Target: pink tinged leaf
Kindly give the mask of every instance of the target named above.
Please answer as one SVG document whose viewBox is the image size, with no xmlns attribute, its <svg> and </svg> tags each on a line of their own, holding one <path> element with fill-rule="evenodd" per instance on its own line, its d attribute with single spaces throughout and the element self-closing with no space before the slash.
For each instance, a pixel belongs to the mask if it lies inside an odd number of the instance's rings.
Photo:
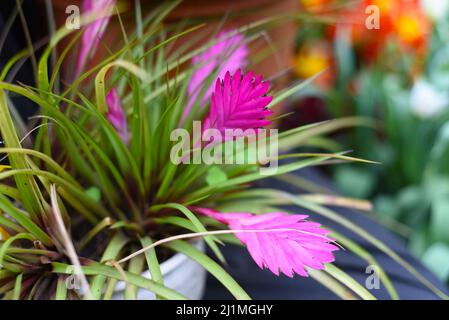
<svg viewBox="0 0 449 320">
<path fill-rule="evenodd" d="M 130 139 L 130 135 L 128 131 L 126 116 L 124 109 L 123 109 L 120 97 L 116 88 L 112 88 L 106 96 L 106 100 L 109 108 L 107 115 L 108 120 L 113 126 L 116 130 L 122 140 L 127 145 Z"/>
<path fill-rule="evenodd" d="M 321 269 L 322 265 L 319 261 L 315 260 L 316 257 L 312 255 L 313 251 L 309 250 L 307 250 L 301 245 L 297 242 L 293 241 L 290 243 L 293 249 L 297 254 L 301 261 L 302 262 L 306 265 L 312 268 L 317 269 Z M 312 241 L 314 240 L 309 240 Z"/>
<path fill-rule="evenodd" d="M 307 272 L 306 272 L 304 263 L 300 260 L 298 256 L 294 250 L 291 246 L 291 239 L 290 241 L 284 244 L 284 250 L 288 253 L 290 258 L 292 261 L 292 267 L 293 271 L 301 276 L 306 277 L 308 276 Z"/>
<path fill-rule="evenodd" d="M 280 265 L 282 266 L 280 268 L 283 273 L 289 277 L 293 277 L 294 275 L 294 266 L 296 263 L 294 259 L 294 254 L 292 254 L 290 250 L 289 243 L 286 241 L 278 241 L 278 245 L 280 250 L 277 250 L 277 252 L 282 253 L 283 257 L 284 265 Z"/>
<path fill-rule="evenodd" d="M 190 209 L 199 213 L 205 216 L 208 216 L 220 222 L 225 223 L 229 223 L 229 221 L 235 220 L 237 221 L 252 216 L 252 214 L 248 213 L 234 213 L 230 214 L 226 213 L 222 213 L 218 211 L 212 209 L 206 208 L 197 207 L 191 206 Z"/>
<path fill-rule="evenodd" d="M 95 53 L 100 41 L 103 36 L 109 22 L 110 18 L 109 14 L 112 8 L 116 4 L 116 0 L 84 0 L 82 9 L 84 15 L 93 12 L 97 12 L 101 17 L 86 26 L 83 32 L 80 49 L 78 57 L 76 75 L 80 75 L 82 69 L 89 60 Z"/>
<path fill-rule="evenodd" d="M 254 233 L 249 233 L 244 235 L 244 240 L 243 242 L 242 238 L 238 238 L 244 243 L 246 243 L 249 252 L 251 256 L 258 266 L 262 269 L 264 268 L 264 259 L 261 250 L 259 242 L 256 234 Z M 243 237 L 243 234 L 239 235 Z"/>
<path fill-rule="evenodd" d="M 199 213 L 213 218 L 228 225 L 230 229 L 236 231 L 236 237 L 245 244 L 251 256 L 260 268 L 267 268 L 276 275 L 282 273 L 290 277 L 296 274 L 307 277 L 306 267 L 320 270 L 324 268 L 324 264 L 334 261 L 333 251 L 339 250 L 337 246 L 330 243 L 335 240 L 326 236 L 330 232 L 322 228 L 320 223 L 306 221 L 307 215 L 292 215 L 282 212 L 269 213 L 262 215 L 255 215 L 248 213 L 221 213 L 212 209 L 192 207 L 191 209 Z M 245 229 L 249 232 L 237 232 Z"/>
<path fill-rule="evenodd" d="M 208 85 L 207 80 L 214 71 L 216 72 L 216 78 L 223 78 L 228 70 L 232 73 L 247 65 L 247 59 L 249 51 L 245 43 L 245 39 L 243 35 L 234 31 L 221 32 L 217 37 L 218 41 L 202 53 L 196 56 L 192 60 L 192 64 L 199 67 L 193 73 L 188 86 L 188 102 L 183 115 L 183 122 L 187 118 L 196 102 L 199 102 L 199 110 L 202 109 L 211 96 L 214 89 L 214 84 Z M 201 92 L 204 92 L 201 98 L 201 101 L 197 101 Z M 236 34 L 228 36 L 232 32 Z M 205 84 L 209 87 L 204 88 Z"/>
<path fill-rule="evenodd" d="M 278 276 L 279 274 L 279 269 L 277 259 L 275 253 L 276 247 L 275 249 L 274 244 L 273 242 L 269 240 L 269 236 L 261 236 L 261 234 L 256 234 L 258 240 L 260 244 L 261 252 L 263 256 L 264 260 L 264 265 L 273 273 Z"/>
</svg>

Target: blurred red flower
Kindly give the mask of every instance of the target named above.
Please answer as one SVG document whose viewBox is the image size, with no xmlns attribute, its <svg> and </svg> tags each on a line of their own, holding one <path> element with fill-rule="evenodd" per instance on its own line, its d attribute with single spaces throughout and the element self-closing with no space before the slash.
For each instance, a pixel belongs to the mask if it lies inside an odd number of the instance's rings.
<svg viewBox="0 0 449 320">
<path fill-rule="evenodd" d="M 351 28 L 351 39 L 353 44 L 360 53 L 362 58 L 368 61 L 374 60 L 385 45 L 387 41 L 395 41 L 403 51 L 412 51 L 419 54 L 424 52 L 427 45 L 427 40 L 430 29 L 430 23 L 420 6 L 419 0 L 363 0 L 354 5 L 348 6 L 341 10 L 337 14 L 337 23 L 329 27 L 329 35 L 333 38 L 337 35 L 336 29 L 346 27 Z M 377 19 L 376 14 L 378 15 L 378 27 L 368 23 Z"/>
</svg>

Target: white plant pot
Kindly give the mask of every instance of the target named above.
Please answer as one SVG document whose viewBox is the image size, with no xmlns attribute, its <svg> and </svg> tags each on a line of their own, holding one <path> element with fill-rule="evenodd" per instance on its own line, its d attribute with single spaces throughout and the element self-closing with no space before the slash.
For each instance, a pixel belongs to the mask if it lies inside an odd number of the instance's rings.
<svg viewBox="0 0 449 320">
<path fill-rule="evenodd" d="M 198 300 L 202 298 L 204 292 L 206 280 L 206 270 L 198 263 L 183 254 L 177 253 L 169 259 L 160 264 L 161 272 L 164 279 L 164 285 L 182 294 L 188 298 L 194 300 Z M 112 297 L 113 300 L 123 300 L 124 298 L 125 283 L 121 281 L 117 283 L 116 290 Z M 139 288 L 137 296 L 138 300 L 155 300 L 155 294 L 147 290 Z M 205 248 L 204 241 L 202 240 L 197 240 L 192 243 L 196 248 L 204 252 Z M 146 278 L 151 279 L 150 271 L 146 271 L 141 275 Z"/>
</svg>

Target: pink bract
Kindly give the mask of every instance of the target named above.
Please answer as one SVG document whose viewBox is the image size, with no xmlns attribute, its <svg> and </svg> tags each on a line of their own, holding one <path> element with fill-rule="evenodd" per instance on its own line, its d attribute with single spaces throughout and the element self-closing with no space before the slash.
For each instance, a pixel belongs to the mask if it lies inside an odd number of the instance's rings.
<svg viewBox="0 0 449 320">
<path fill-rule="evenodd" d="M 243 130 L 250 129 L 257 129 L 269 125 L 271 122 L 265 118 L 272 114 L 271 110 L 266 108 L 272 100 L 272 96 L 266 96 L 269 89 L 269 82 L 262 81 L 262 76 L 255 75 L 252 71 L 243 76 L 239 68 L 232 77 L 230 72 L 226 72 L 224 79 L 217 79 L 214 90 L 211 97 L 211 102 L 210 111 L 204 122 L 203 127 L 204 130 L 211 128 L 218 129 L 223 135 L 226 129 L 239 129 Z"/>
<path fill-rule="evenodd" d="M 123 141 L 124 141 L 126 145 L 129 141 L 130 137 L 127 124 L 126 115 L 122 105 L 120 97 L 116 89 L 112 88 L 106 96 L 107 103 L 109 108 L 107 115 L 108 120 L 114 127 Z"/>
<path fill-rule="evenodd" d="M 336 240 L 326 236 L 329 232 L 318 223 L 305 220 L 308 216 L 304 215 L 295 215 L 282 212 L 278 212 L 256 215 L 249 213 L 221 213 L 212 209 L 196 207 L 192 209 L 199 213 L 213 218 L 228 225 L 231 230 L 236 230 L 235 236 L 245 244 L 251 256 L 260 268 L 267 268 L 276 275 L 283 273 L 291 278 L 295 273 L 307 277 L 307 268 L 318 269 L 324 269 L 324 264 L 335 261 L 333 251 L 338 250 L 337 246 L 330 243 Z M 237 232 L 244 230 L 249 232 Z"/>
<path fill-rule="evenodd" d="M 116 0 L 83 0 L 82 14 L 87 14 L 91 12 L 98 12 L 103 17 L 96 20 L 86 26 L 81 39 L 81 46 L 77 63 L 76 75 L 79 76 L 86 63 L 94 54 L 105 31 L 110 19 L 109 12 L 116 3 Z"/>
<path fill-rule="evenodd" d="M 189 114 L 200 93 L 204 90 L 204 86 L 208 85 L 201 98 L 199 108 L 202 109 L 210 97 L 214 88 L 214 83 L 208 84 L 206 83 L 211 74 L 215 73 L 217 78 L 223 78 L 227 71 L 233 73 L 240 68 L 246 66 L 249 51 L 245 43 L 245 39 L 243 35 L 233 30 L 221 32 L 217 37 L 218 41 L 202 53 L 196 56 L 192 60 L 192 64 L 199 67 L 193 73 L 187 90 L 189 99 L 182 119 L 185 120 Z M 234 35 L 230 36 L 231 32 Z"/>
</svg>

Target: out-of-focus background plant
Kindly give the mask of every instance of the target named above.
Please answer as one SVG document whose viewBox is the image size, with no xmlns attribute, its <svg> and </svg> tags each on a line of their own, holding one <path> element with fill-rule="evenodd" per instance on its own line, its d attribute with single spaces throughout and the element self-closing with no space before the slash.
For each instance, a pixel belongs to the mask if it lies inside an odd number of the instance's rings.
<svg viewBox="0 0 449 320">
<path fill-rule="evenodd" d="M 373 200 L 376 214 L 380 219 L 407 240 L 412 251 L 443 280 L 449 280 L 449 50 L 449 0 L 389 0 L 338 1 L 332 0 L 299 0 L 303 10 L 313 13 L 324 21 L 331 18 L 338 23 L 305 22 L 300 24 L 297 39 L 295 75 L 299 78 L 306 78 L 327 67 L 327 72 L 312 86 L 298 96 L 294 107 L 300 121 L 304 123 L 344 116 L 363 116 L 372 120 L 372 126 L 348 130 L 339 136 L 339 142 L 347 149 L 353 149 L 359 156 L 378 161 L 384 165 L 373 167 L 365 167 L 355 164 L 347 164 L 331 169 L 335 182 L 339 189 L 348 196 Z M 375 17 L 379 13 L 379 29 L 374 25 Z"/>
</svg>

